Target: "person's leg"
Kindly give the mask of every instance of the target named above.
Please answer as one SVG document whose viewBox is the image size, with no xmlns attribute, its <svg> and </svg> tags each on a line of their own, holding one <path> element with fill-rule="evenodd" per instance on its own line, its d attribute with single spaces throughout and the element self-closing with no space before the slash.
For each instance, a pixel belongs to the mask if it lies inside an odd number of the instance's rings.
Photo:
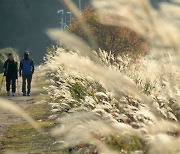
<svg viewBox="0 0 180 154">
<path fill-rule="evenodd" d="M 6 89 L 8 97 L 10 94 L 10 87 L 11 81 L 10 77 L 6 76 Z"/>
<path fill-rule="evenodd" d="M 27 84 L 28 82 L 27 87 L 28 90 L 27 95 L 30 95 L 31 89 L 32 76 L 33 75 L 28 75 L 27 78 Z"/>
<path fill-rule="evenodd" d="M 26 75 L 22 75 L 22 91 L 23 95 L 26 95 L 26 78 L 27 80 Z"/>
<path fill-rule="evenodd" d="M 12 80 L 12 95 L 14 95 L 16 91 L 16 77 L 13 77 Z"/>
</svg>

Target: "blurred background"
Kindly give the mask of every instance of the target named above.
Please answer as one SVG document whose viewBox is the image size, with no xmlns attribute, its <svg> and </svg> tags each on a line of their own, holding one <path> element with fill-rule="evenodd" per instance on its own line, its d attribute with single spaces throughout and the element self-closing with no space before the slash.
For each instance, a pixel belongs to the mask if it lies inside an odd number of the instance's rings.
<svg viewBox="0 0 180 154">
<path fill-rule="evenodd" d="M 13 48 L 21 54 L 26 50 L 30 51 L 31 54 L 36 64 L 42 63 L 44 54 L 45 54 L 46 48 L 52 44 L 52 42 L 45 33 L 48 28 L 67 28 L 73 17 L 70 11 L 64 6 L 62 1 L 58 0 L 0 0 L 0 50 L 9 47 Z M 89 4 L 91 0 L 72 0 L 75 2 L 79 9 L 82 9 Z M 158 3 L 164 1 L 172 2 L 170 0 L 151 0 L 152 5 L 158 10 Z"/>
<path fill-rule="evenodd" d="M 46 47 L 50 46 L 52 42 L 44 32 L 49 28 L 54 28 L 61 27 L 61 20 L 62 12 L 57 10 L 64 10 L 63 14 L 64 18 L 67 17 L 67 21 L 64 20 L 68 26 L 69 22 L 70 14 L 63 4 L 63 3 L 58 0 L 0 0 L 0 49 L 11 47 L 16 49 L 21 53 L 26 50 L 29 50 L 34 60 L 37 64 L 41 63 L 43 59 L 44 53 L 46 51 Z M 80 7 L 84 8 L 89 2 L 89 0 L 74 0 L 78 7 L 80 1 Z"/>
</svg>

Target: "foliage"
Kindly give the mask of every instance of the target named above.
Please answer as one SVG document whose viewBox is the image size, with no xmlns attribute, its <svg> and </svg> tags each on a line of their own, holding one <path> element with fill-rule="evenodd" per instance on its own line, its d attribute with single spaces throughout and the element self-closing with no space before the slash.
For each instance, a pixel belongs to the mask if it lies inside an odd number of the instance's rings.
<svg viewBox="0 0 180 154">
<path fill-rule="evenodd" d="M 121 137 L 114 136 L 110 136 L 107 140 L 107 142 L 108 146 L 109 146 L 114 150 L 121 151 L 123 153 L 130 153 L 132 151 L 144 150 L 142 151 L 145 153 L 147 147 L 144 145 L 143 144 L 144 141 L 136 136 L 128 136 L 128 135 L 125 137 L 121 136 Z M 124 151 L 122 150 L 123 148 L 124 150 Z"/>
<path fill-rule="evenodd" d="M 95 11 L 90 22 L 93 21 L 92 25 L 97 22 L 92 18 L 96 17 L 101 24 L 105 23 L 111 26 L 113 24 L 121 28 L 122 24 L 142 35 L 148 41 L 149 47 L 149 55 L 134 60 L 131 56 L 124 54 L 114 58 L 113 53 L 100 50 L 98 54 L 89 49 L 86 43 L 80 40 L 79 37 L 67 32 L 61 32 L 57 29 L 51 30 L 48 34 L 54 40 L 59 42 L 68 47 L 71 51 L 61 48 L 57 48 L 56 55 L 54 56 L 49 55 L 46 64 L 44 68 L 48 75 L 51 74 L 51 77 L 47 76 L 50 80 L 50 85 L 46 89 L 51 99 L 52 112 L 60 122 L 60 126 L 56 128 L 52 131 L 54 136 L 61 140 L 61 146 L 67 148 L 72 147 L 74 153 L 138 153 L 180 153 L 179 126 L 180 115 L 179 104 L 180 95 L 179 90 L 180 85 L 179 60 L 179 53 L 180 49 L 179 42 L 179 29 L 178 10 L 178 5 L 162 4 L 159 10 L 154 10 L 150 5 L 149 1 L 115 0 L 110 1 L 104 0 L 93 0 L 93 5 L 99 13 L 100 18 L 97 17 L 97 13 Z M 104 88 L 97 90 L 96 86 L 92 86 L 95 92 L 92 96 L 86 92 L 89 88 L 88 84 L 84 84 L 85 81 L 93 84 L 97 83 Z M 79 22 L 75 19 L 70 28 L 78 30 L 77 34 L 82 37 L 84 32 L 81 31 Z M 94 38 L 97 42 L 98 33 L 94 33 Z M 88 23 L 88 14 L 85 19 Z M 75 98 L 72 92 L 77 93 Z M 103 19 L 109 19 L 104 22 Z M 87 41 L 87 37 L 83 38 Z"/>
<path fill-rule="evenodd" d="M 72 94 L 73 98 L 78 99 L 78 100 L 84 98 L 85 94 L 85 90 L 82 86 L 81 83 L 76 82 L 76 84 L 75 82 L 72 86 Z"/>
<path fill-rule="evenodd" d="M 121 26 L 120 27 L 111 25 L 105 25 L 100 23 L 100 19 L 97 12 L 92 8 L 90 6 L 86 8 L 82 11 L 82 16 L 85 20 L 90 28 L 90 29 L 93 34 L 95 41 L 101 49 L 107 51 L 115 53 L 115 54 L 122 53 L 126 52 L 136 54 L 144 54 L 147 50 L 146 46 L 148 45 L 144 41 L 143 37 L 134 31 L 128 28 Z M 73 33 L 74 33 L 82 38 L 87 41 L 87 36 L 82 29 L 80 24 L 78 20 L 74 18 L 74 20 L 70 25 L 68 30 Z M 119 20 L 124 20 L 123 18 Z M 101 19 L 104 20 L 108 20 L 106 19 Z"/>
<path fill-rule="evenodd" d="M 167 137 L 169 141 L 174 140 L 174 144 L 178 145 L 178 122 L 179 118 L 178 105 L 175 106 L 179 97 L 178 90 L 177 90 L 172 93 L 168 85 L 169 84 L 176 89 L 179 87 L 179 71 L 166 57 L 161 63 L 148 57 L 142 57 L 135 61 L 130 57 L 122 55 L 122 56 L 116 58 L 111 55 L 107 56 L 106 52 L 100 53 L 100 60 L 105 65 L 101 66 L 93 62 L 87 58 L 83 57 L 78 54 L 60 48 L 56 48 L 55 55 L 47 55 L 47 59 L 46 64 L 43 68 L 45 69 L 48 80 L 50 85 L 46 89 L 49 95 L 52 107 L 52 111 L 60 120 L 63 127 L 56 128 L 55 135 L 63 141 L 61 142 L 70 143 L 64 145 L 66 148 L 73 147 L 74 151 L 78 150 L 85 151 L 87 149 L 94 152 L 101 149 L 104 153 L 113 153 L 111 152 L 107 152 L 108 148 L 111 150 L 123 153 L 138 152 L 136 151 L 147 153 L 154 149 L 160 148 L 165 143 L 161 142 L 158 148 L 153 146 L 157 141 L 156 139 L 163 131 L 163 135 Z M 172 134 L 177 134 L 172 138 L 168 135 L 169 129 Z M 119 77 L 128 78 L 128 82 L 123 84 L 124 80 Z M 164 120 L 167 121 L 173 121 L 173 123 L 163 123 Z M 164 66 L 167 70 L 162 72 L 161 71 Z M 134 86 L 138 88 L 131 91 L 130 86 L 133 90 Z M 159 124 L 161 128 L 163 124 L 163 130 L 159 129 Z M 145 93 L 147 99 L 143 98 Z M 62 117 L 62 115 L 67 115 L 67 117 Z M 164 119 L 159 121 L 158 118 Z M 174 83 L 170 83 L 172 79 Z M 166 82 L 166 84 L 162 84 L 162 82 Z M 140 94 L 137 93 L 140 89 Z M 153 131 L 157 132 L 154 135 Z M 166 71 L 170 69 L 171 67 L 171 71 Z M 101 147 L 105 144 L 105 147 Z"/>
<path fill-rule="evenodd" d="M 3 48 L 5 49 L 1 49 L 0 52 L 0 73 L 4 72 L 3 71 L 3 65 L 6 59 L 7 59 L 7 55 L 10 53 L 12 53 L 15 57 L 16 61 L 19 61 L 18 51 L 16 49 L 10 48 Z"/>
</svg>

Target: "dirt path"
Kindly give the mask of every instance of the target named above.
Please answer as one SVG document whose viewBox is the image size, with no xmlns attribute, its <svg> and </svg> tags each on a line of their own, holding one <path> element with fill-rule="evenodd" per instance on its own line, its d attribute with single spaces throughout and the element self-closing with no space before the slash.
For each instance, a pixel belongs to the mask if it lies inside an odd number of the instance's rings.
<svg viewBox="0 0 180 154">
<path fill-rule="evenodd" d="M 14 104 L 19 106 L 20 107 L 30 116 L 36 121 L 40 128 L 41 127 L 46 133 L 46 135 L 43 135 L 36 130 L 26 121 L 19 117 L 14 115 L 8 111 L 4 111 L 0 108 L 0 154 L 3 153 L 7 154 L 8 153 L 62 153 L 60 152 L 59 151 L 59 146 L 56 144 L 54 144 L 56 140 L 50 134 L 51 129 L 55 126 L 56 126 L 56 121 L 50 120 L 49 121 L 49 117 L 52 113 L 51 112 L 51 106 L 45 101 L 47 93 L 41 88 L 45 86 L 45 79 L 41 76 L 35 75 L 33 79 L 32 88 L 32 95 L 29 97 L 25 97 L 18 95 L 14 97 L 8 97 L 4 95 L 0 97 L 2 97 L 13 102 Z"/>
<path fill-rule="evenodd" d="M 36 93 L 37 93 L 38 89 L 37 85 L 36 87 L 36 82 L 37 76 L 35 75 L 33 79 L 32 86 L 32 95 L 29 97 L 25 97 L 21 95 L 16 94 L 16 96 L 14 97 L 12 96 L 8 97 L 4 94 L 5 95 L 1 95 L 1 97 L 11 101 L 15 104 L 22 108 L 24 110 L 25 110 L 32 104 Z M 14 124 L 21 123 L 25 121 L 21 118 L 17 116 L 16 116 L 8 111 L 5 111 L 0 108 L 0 140 L 3 137 L 4 133 L 8 128 Z M 19 91 L 21 91 L 21 81 L 19 84 Z"/>
</svg>

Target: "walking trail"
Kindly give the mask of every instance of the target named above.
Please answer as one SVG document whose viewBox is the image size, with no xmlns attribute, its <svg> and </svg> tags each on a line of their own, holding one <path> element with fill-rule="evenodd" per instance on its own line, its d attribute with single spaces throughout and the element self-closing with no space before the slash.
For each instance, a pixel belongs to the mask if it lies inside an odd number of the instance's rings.
<svg viewBox="0 0 180 154">
<path fill-rule="evenodd" d="M 19 78 L 19 88 L 20 94 L 16 94 L 16 96 L 10 96 L 8 97 L 4 94 L 0 96 L 1 97 L 5 99 L 9 100 L 15 104 L 16 105 L 20 107 L 24 110 L 26 110 L 33 102 L 35 95 L 38 91 L 38 86 L 36 85 L 37 75 L 35 75 L 32 82 L 32 95 L 30 97 L 26 96 L 26 97 L 21 95 L 21 82 Z M 24 120 L 20 117 L 19 117 L 8 111 L 2 110 L 0 107 L 0 139 L 2 138 L 6 130 L 11 126 L 15 124 L 24 122 Z M 3 87 L 5 88 L 5 82 Z M 1 148 L 1 144 L 0 142 L 0 146 Z"/>
</svg>

